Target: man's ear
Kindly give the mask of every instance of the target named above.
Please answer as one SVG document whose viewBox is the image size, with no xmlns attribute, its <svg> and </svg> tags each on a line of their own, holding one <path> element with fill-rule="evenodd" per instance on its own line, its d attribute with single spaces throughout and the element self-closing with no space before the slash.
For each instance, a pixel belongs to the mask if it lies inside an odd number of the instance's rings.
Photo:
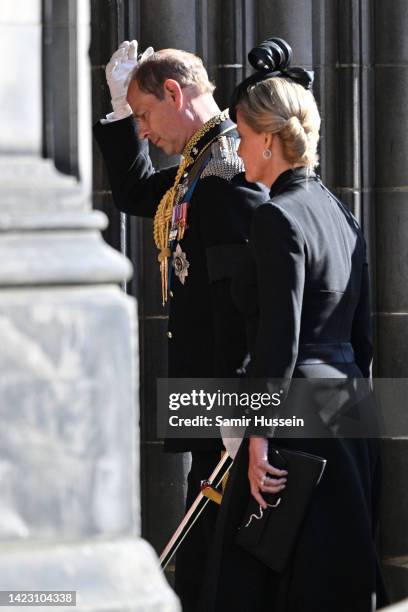
<svg viewBox="0 0 408 612">
<path fill-rule="evenodd" d="M 183 93 L 182 89 L 180 85 L 176 80 L 172 79 L 167 79 L 163 85 L 164 94 L 166 99 L 171 102 L 175 105 L 177 110 L 181 109 L 183 105 Z"/>
</svg>

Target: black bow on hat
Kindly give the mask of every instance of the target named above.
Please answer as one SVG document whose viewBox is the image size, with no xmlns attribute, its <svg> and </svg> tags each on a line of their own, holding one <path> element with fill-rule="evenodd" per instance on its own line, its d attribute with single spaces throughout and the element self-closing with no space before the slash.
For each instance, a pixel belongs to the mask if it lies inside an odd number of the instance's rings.
<svg viewBox="0 0 408 612">
<path fill-rule="evenodd" d="M 273 77 L 282 77 L 287 78 L 301 85 L 307 90 L 311 90 L 314 78 L 314 71 L 308 71 L 301 67 L 290 67 L 290 63 L 292 58 L 292 50 L 289 44 L 282 39 L 274 37 L 266 40 L 249 52 L 248 57 L 249 62 L 257 71 L 248 77 L 237 86 L 232 94 L 230 106 L 230 116 L 232 120 L 236 122 L 236 107 L 243 93 L 251 86 L 257 83 Z"/>
</svg>

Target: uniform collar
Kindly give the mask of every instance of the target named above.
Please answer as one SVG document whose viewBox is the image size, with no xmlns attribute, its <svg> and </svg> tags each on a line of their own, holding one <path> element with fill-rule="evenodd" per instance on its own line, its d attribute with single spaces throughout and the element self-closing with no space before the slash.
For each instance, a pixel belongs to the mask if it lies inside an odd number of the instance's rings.
<svg viewBox="0 0 408 612">
<path fill-rule="evenodd" d="M 188 165 L 193 164 L 196 160 L 212 142 L 218 138 L 223 133 L 231 131 L 236 127 L 229 117 L 228 109 L 213 117 L 208 121 L 190 138 L 185 147 L 182 154 L 186 158 Z"/>
<path fill-rule="evenodd" d="M 305 167 L 297 167 L 295 168 L 289 169 L 280 174 L 271 187 L 270 194 L 271 198 L 277 195 L 286 189 L 290 185 L 296 183 L 302 182 L 308 180 L 316 180 L 316 175 L 314 171 L 309 170 Z"/>
</svg>

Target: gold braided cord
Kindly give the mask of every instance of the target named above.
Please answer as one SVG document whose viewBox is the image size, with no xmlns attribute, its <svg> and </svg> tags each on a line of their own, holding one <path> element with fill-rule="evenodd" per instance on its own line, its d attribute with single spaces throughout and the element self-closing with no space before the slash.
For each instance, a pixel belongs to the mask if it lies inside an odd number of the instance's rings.
<svg viewBox="0 0 408 612">
<path fill-rule="evenodd" d="M 162 303 L 164 307 L 167 300 L 168 286 L 168 258 L 171 253 L 168 246 L 170 223 L 172 218 L 174 203 L 178 185 L 187 165 L 186 160 L 183 159 L 178 168 L 174 184 L 170 189 L 166 191 L 159 204 L 155 215 L 154 222 L 153 235 L 156 246 L 159 250 L 158 260 L 160 265 L 162 292 Z"/>
<path fill-rule="evenodd" d="M 228 118 L 228 108 L 227 110 L 207 121 L 190 139 L 185 146 L 182 155 L 182 159 L 178 168 L 173 186 L 164 194 L 157 208 L 154 220 L 153 236 L 156 245 L 159 251 L 158 259 L 160 266 L 162 293 L 162 302 L 164 306 L 167 301 L 168 293 L 168 259 L 171 254 L 169 247 L 169 233 L 178 186 L 185 171 L 196 160 L 191 155 L 194 148 L 208 131 Z"/>
</svg>

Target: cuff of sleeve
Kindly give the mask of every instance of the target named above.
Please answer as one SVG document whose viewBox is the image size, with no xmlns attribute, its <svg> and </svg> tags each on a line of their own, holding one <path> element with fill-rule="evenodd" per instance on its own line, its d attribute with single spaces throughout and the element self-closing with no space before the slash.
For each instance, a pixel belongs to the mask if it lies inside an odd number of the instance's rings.
<svg viewBox="0 0 408 612">
<path fill-rule="evenodd" d="M 105 119 L 101 119 L 101 123 L 109 123 L 121 120 L 132 115 L 131 107 L 128 105 L 124 106 L 119 109 L 117 109 L 110 113 L 106 115 Z"/>
<path fill-rule="evenodd" d="M 129 165 L 129 161 L 126 151 L 134 151 L 136 156 L 141 154 L 148 155 L 148 143 L 147 139 L 141 140 L 138 138 L 136 122 L 132 114 L 124 119 L 113 121 L 107 121 L 99 120 L 93 127 L 93 132 L 96 140 L 105 158 L 112 160 L 112 164 L 121 167 L 121 164 Z M 112 158 L 112 150 L 115 146 L 115 154 Z"/>
</svg>

